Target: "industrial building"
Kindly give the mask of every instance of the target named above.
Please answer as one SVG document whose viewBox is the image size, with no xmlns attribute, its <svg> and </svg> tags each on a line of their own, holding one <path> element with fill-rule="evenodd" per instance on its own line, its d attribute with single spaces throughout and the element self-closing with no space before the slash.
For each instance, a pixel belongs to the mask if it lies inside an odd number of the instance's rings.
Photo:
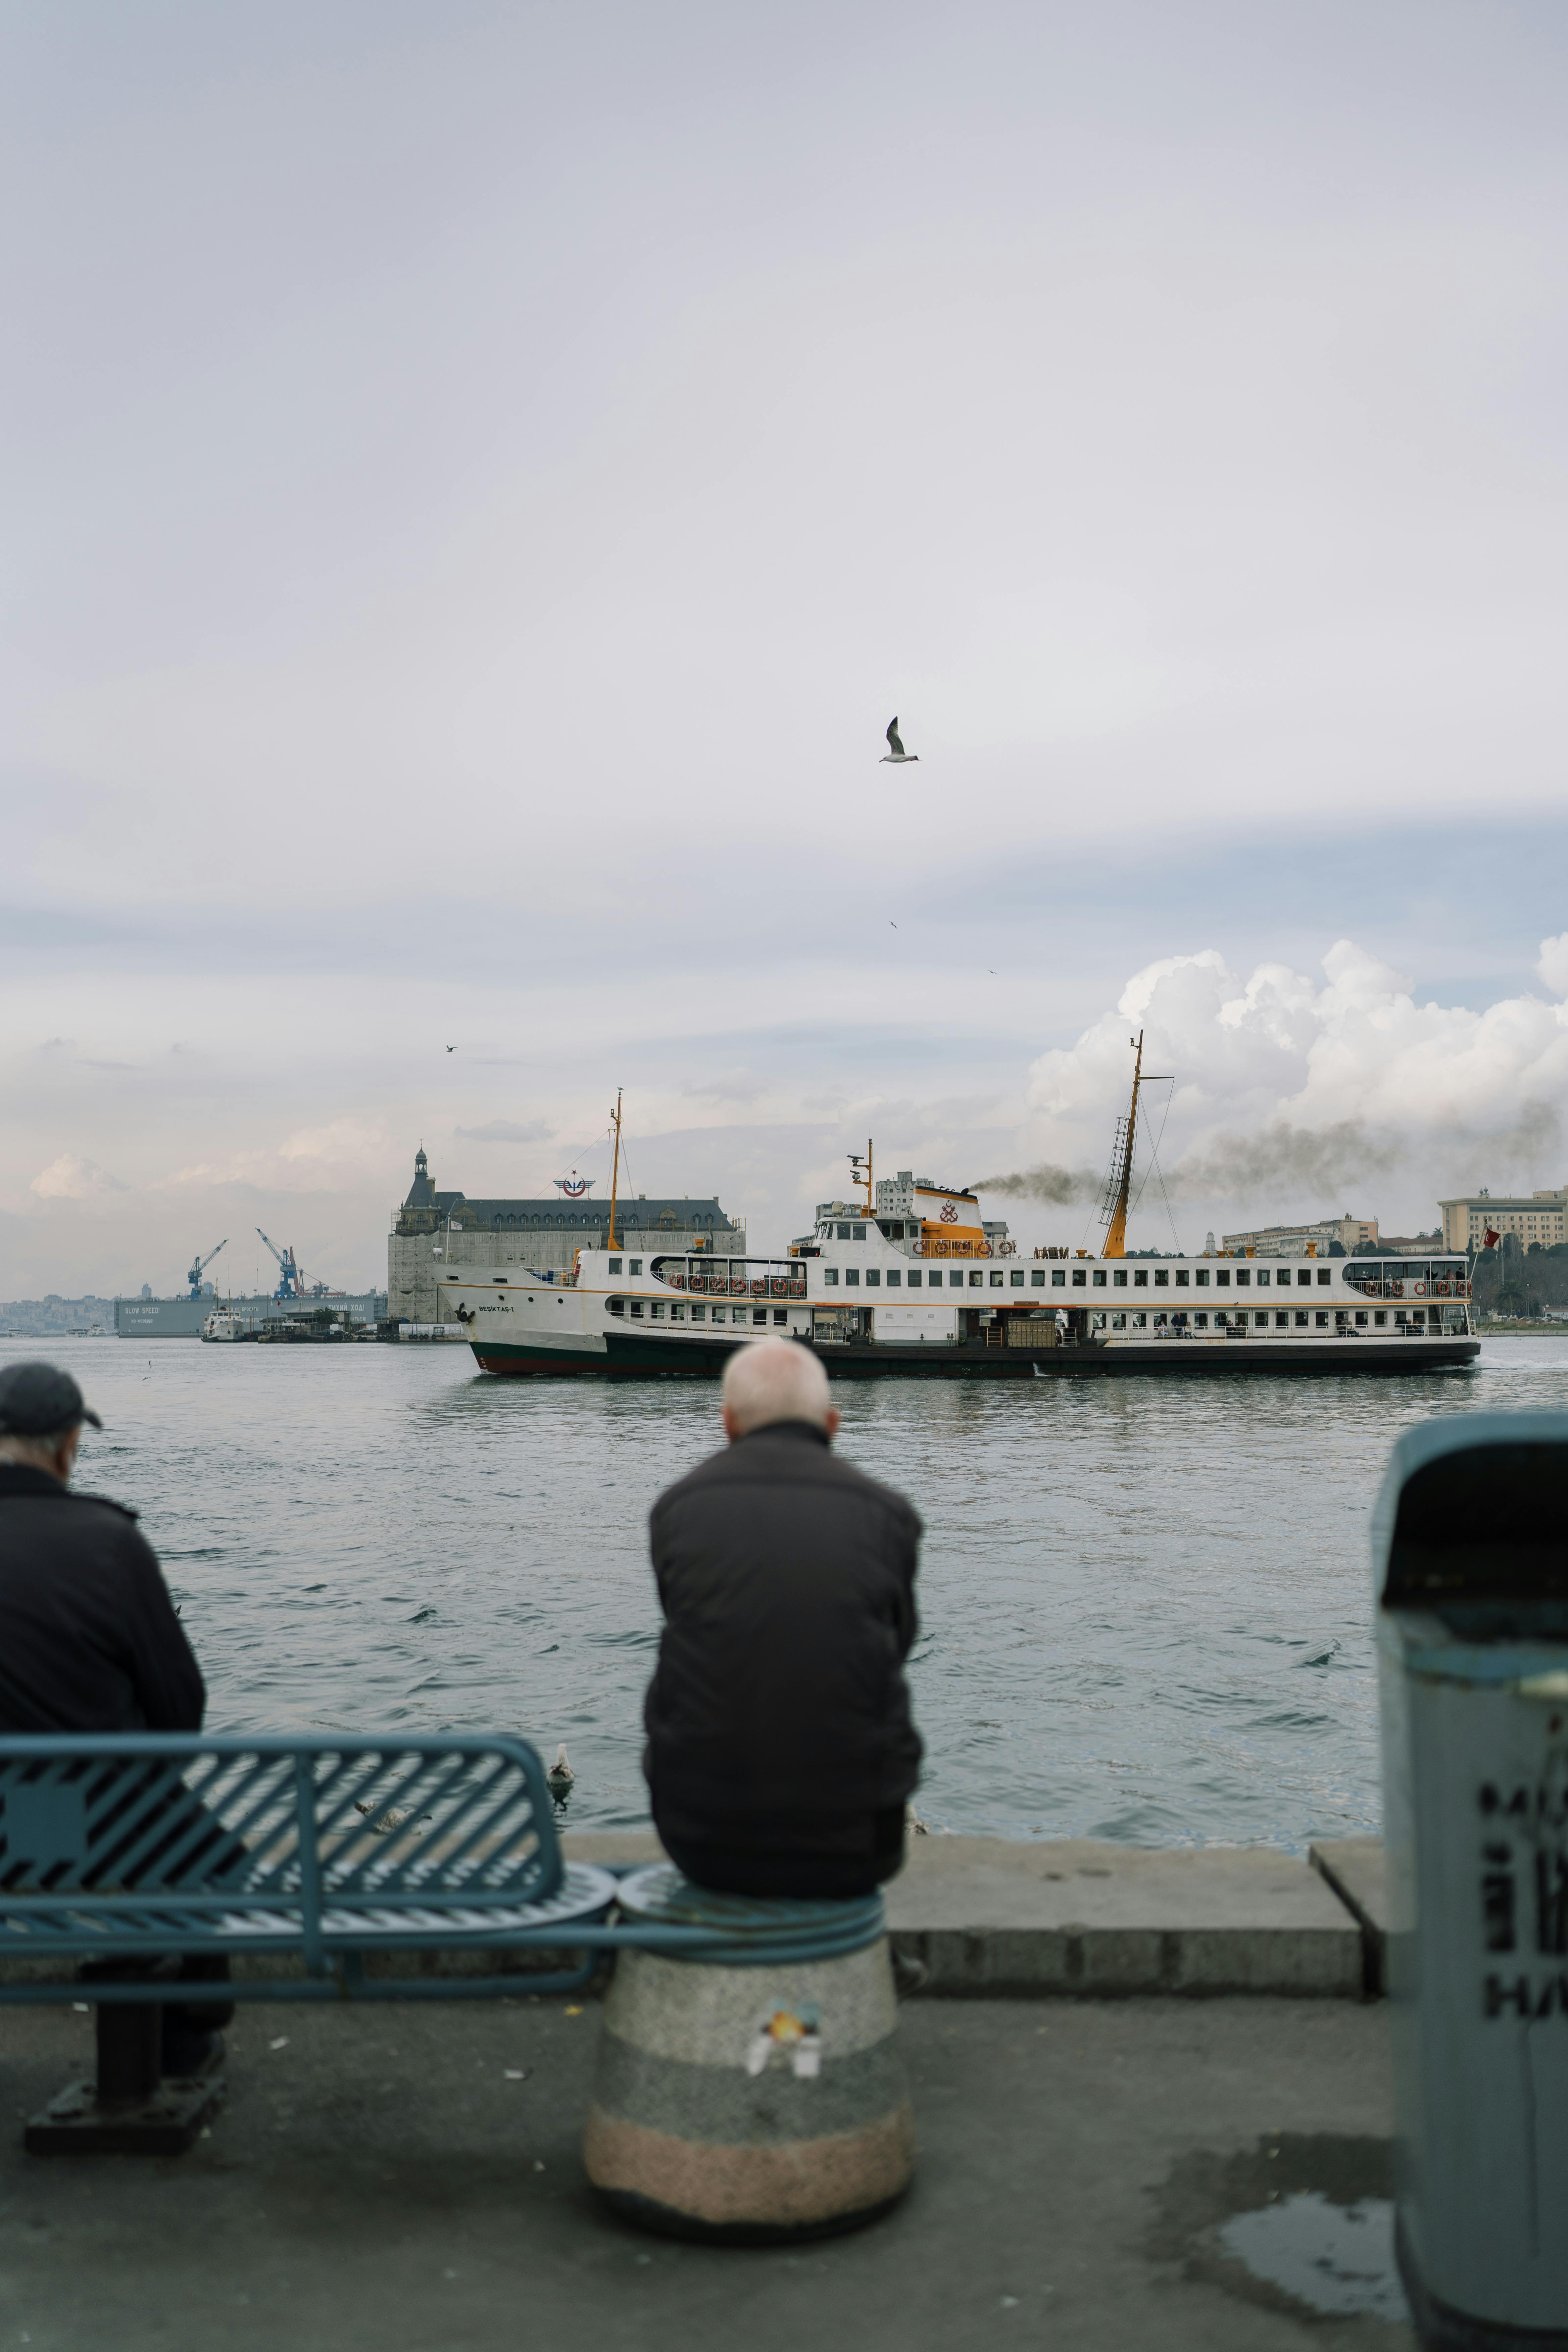
<svg viewBox="0 0 1568 2352">
<path fill-rule="evenodd" d="M 1501 1235 L 1514 1234 L 1524 1249 L 1536 1241 L 1544 1248 L 1568 1240 L 1568 1187 L 1524 1195 L 1493 1195 L 1483 1187 L 1471 1195 L 1440 1202 L 1444 1248 L 1453 1251 L 1480 1248 L 1488 1228 Z"/>
<path fill-rule="evenodd" d="M 591 1201 L 585 1187 L 546 1199 L 471 1199 L 461 1192 L 437 1191 L 430 1178 L 426 1152 L 416 1152 L 413 1186 L 395 1217 L 388 1244 L 388 1312 L 395 1320 L 430 1324 L 437 1319 L 437 1284 L 443 1273 L 520 1265 L 559 1281 L 571 1273 L 578 1249 L 604 1246 L 609 1234 L 610 1201 Z M 745 1220 L 730 1218 L 714 1198 L 650 1198 L 641 1193 L 618 1200 L 616 1211 L 616 1237 L 630 1247 L 681 1253 L 702 1247 L 722 1255 L 746 1253 Z"/>
</svg>

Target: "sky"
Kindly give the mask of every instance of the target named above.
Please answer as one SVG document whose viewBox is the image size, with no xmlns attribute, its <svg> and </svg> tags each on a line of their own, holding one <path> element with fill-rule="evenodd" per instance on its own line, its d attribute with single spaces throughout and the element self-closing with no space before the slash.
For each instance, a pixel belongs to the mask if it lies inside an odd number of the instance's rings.
<svg viewBox="0 0 1568 2352">
<path fill-rule="evenodd" d="M 1568 499 L 1568 22 L 1553 0 L 1220 5 L 558 7 L 369 0 L 256 10 L 62 4 L 0 13 L 0 267 L 9 337 L 0 394 L 0 1296 L 176 1289 L 192 1255 L 230 1237 L 213 1272 L 239 1288 L 270 1271 L 258 1225 L 333 1285 L 385 1281 L 385 1233 L 423 1142 L 439 1185 L 492 1196 L 607 1171 L 606 1113 L 622 1087 L 634 1190 L 718 1195 L 773 1248 L 847 1187 L 849 1150 L 949 1183 L 1052 1168 L 1064 1198 L 995 1197 L 1025 1244 L 1095 1243 L 1094 1199 L 1143 1026 L 1163 1182 L 1143 1185 L 1131 1245 L 1343 1209 L 1423 1232 L 1445 1191 L 1568 1182 L 1568 820 L 1562 793 Z M 919 764 L 880 764 L 892 714 Z"/>
</svg>

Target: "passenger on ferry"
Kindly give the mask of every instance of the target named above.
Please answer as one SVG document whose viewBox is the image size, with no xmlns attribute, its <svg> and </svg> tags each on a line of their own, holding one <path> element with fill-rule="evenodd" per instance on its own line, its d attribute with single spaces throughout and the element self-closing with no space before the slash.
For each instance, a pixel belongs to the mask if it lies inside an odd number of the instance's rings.
<svg viewBox="0 0 1568 2352">
<path fill-rule="evenodd" d="M 839 1421 L 821 1363 L 805 1347 L 784 1339 L 747 1344 L 731 1358 L 722 1386 L 722 1421 L 729 1444 L 664 1493 L 650 1515 L 652 1559 L 665 1620 L 658 1666 L 647 1697 L 645 1767 L 656 1824 L 669 1855 L 696 1884 L 761 1896 L 853 1897 L 895 1874 L 903 1861 L 906 1803 L 918 1784 L 921 1750 L 902 1669 L 918 1630 L 913 1594 L 921 1524 L 910 1504 L 832 1454 Z"/>
</svg>

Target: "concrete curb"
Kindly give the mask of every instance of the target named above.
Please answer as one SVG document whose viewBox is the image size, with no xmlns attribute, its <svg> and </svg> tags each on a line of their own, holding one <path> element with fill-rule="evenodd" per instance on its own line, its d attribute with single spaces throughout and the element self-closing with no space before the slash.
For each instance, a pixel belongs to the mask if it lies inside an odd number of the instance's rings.
<svg viewBox="0 0 1568 2352">
<path fill-rule="evenodd" d="M 1357 1999 L 1369 1990 L 1362 1922 L 1322 1868 L 1266 1848 L 1146 1850 L 1094 1841 L 1024 1841 L 954 1836 L 916 1836 L 904 1872 L 887 1889 L 889 1927 L 896 1949 L 925 1964 L 931 1994 L 950 1997 L 1074 1996 L 1109 1999 L 1157 1992 L 1214 1997 L 1239 1993 Z M 652 1832 L 572 1833 L 565 1841 L 569 1856 L 582 1861 L 646 1860 L 660 1852 Z"/>
<path fill-rule="evenodd" d="M 1359 1924 L 1363 1951 L 1363 1989 L 1369 1996 L 1380 1996 L 1387 1990 L 1387 1946 L 1389 1903 L 1386 1855 L 1381 1839 L 1368 1837 L 1316 1843 L 1310 1848 L 1309 1860 Z"/>
</svg>

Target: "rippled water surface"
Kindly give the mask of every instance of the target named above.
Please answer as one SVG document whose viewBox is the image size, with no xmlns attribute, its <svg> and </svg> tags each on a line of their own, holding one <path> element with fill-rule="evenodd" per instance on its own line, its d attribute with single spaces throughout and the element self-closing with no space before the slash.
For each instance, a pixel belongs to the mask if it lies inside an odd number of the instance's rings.
<svg viewBox="0 0 1568 2352">
<path fill-rule="evenodd" d="M 1376 1696 L 1371 1632 L 1368 1514 L 1394 1435 L 1434 1413 L 1554 1406 L 1568 1399 L 1568 1339 L 1489 1341 L 1473 1370 L 1405 1378 L 1194 1379 L 841 1385 L 842 1450 L 912 1497 L 926 1522 L 912 1684 L 928 1759 L 920 1810 L 934 1827 L 1165 1843 L 1270 1841 L 1285 1846 L 1377 1827 Z M 485 1380 L 459 1348 L 294 1349 L 83 1339 L 0 1343 L 4 1360 L 47 1352 L 73 1369 L 108 1427 L 87 1434 L 79 1482 L 132 1504 L 161 1556 L 209 1681 L 211 1727 L 500 1727 L 569 1746 L 578 1778 L 569 1812 L 576 1826 L 624 1825 L 645 1819 L 638 1722 L 659 1624 L 645 1544 L 652 1497 L 715 1444 L 718 1393 L 710 1384 L 563 1385 Z"/>
</svg>

